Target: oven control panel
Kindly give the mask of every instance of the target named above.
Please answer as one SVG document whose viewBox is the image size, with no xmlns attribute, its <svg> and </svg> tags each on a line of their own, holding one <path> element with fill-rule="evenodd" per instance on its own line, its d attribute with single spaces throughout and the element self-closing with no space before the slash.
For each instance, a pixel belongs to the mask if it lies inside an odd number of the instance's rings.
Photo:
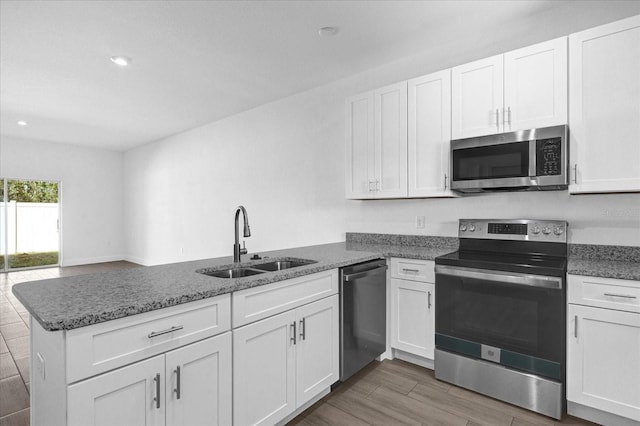
<svg viewBox="0 0 640 426">
<path fill-rule="evenodd" d="M 515 220 L 493 219 L 460 219 L 458 234 L 460 238 L 496 239 L 509 240 L 555 242 L 566 243 L 567 239 L 567 222 L 554 220 Z"/>
</svg>

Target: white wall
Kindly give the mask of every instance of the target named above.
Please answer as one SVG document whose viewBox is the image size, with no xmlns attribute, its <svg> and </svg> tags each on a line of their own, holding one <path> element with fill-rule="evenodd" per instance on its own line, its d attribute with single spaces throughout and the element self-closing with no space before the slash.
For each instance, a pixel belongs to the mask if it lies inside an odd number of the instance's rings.
<svg viewBox="0 0 640 426">
<path fill-rule="evenodd" d="M 61 220 L 62 238 L 61 263 L 65 266 L 117 260 L 123 259 L 124 247 L 122 193 L 123 153 L 107 150 L 2 137 L 0 141 L 0 176 L 11 179 L 26 179 L 60 181 Z"/>
<path fill-rule="evenodd" d="M 138 263 L 151 264 L 228 255 L 233 254 L 235 208 L 241 204 L 247 208 L 252 235 L 245 243 L 250 253 L 273 249 L 343 240 L 345 227 L 344 219 L 345 203 L 343 192 L 344 171 L 342 158 L 343 138 L 332 137 L 334 130 L 342 125 L 343 117 L 327 116 L 329 109 L 322 90 L 308 92 L 237 115 L 170 138 L 129 151 L 125 155 L 125 232 L 127 236 L 127 258 Z M 332 99 L 333 103 L 341 104 L 342 99 Z"/>
<path fill-rule="evenodd" d="M 455 236 L 457 219 L 474 217 L 567 219 L 570 223 L 569 241 L 577 243 L 640 245 L 640 194 L 569 196 L 567 192 L 494 194 L 451 199 L 360 201 L 344 201 L 345 130 L 344 99 L 350 95 L 563 35 L 617 19 L 629 11 L 599 8 L 547 17 L 545 25 L 522 27 L 514 26 L 497 44 L 475 34 L 431 51 L 374 69 L 255 109 L 125 153 L 125 224 L 128 258 L 144 265 L 232 254 L 233 214 L 238 203 L 247 206 L 253 236 L 246 240 L 250 252 L 343 240 L 345 231 Z M 426 215 L 427 227 L 422 231 L 414 227 L 416 215 Z"/>
</svg>

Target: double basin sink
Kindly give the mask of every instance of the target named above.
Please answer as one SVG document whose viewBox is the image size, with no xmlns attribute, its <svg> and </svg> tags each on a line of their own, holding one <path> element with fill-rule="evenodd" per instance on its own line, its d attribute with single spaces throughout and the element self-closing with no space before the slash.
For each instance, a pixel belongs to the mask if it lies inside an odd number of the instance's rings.
<svg viewBox="0 0 640 426">
<path fill-rule="evenodd" d="M 228 267 L 228 266 L 217 268 L 206 268 L 197 270 L 196 272 L 206 275 L 221 278 L 235 278 L 246 277 L 264 273 L 267 272 L 274 272 L 307 265 L 317 263 L 317 262 L 313 260 L 293 258 L 278 258 L 280 259 L 271 260 L 264 263 L 245 265 L 247 266 Z"/>
</svg>

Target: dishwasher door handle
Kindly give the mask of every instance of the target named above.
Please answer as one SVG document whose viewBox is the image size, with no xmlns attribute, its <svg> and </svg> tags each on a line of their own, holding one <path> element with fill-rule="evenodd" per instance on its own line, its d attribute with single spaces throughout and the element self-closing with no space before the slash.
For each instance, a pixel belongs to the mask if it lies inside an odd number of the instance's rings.
<svg viewBox="0 0 640 426">
<path fill-rule="evenodd" d="M 353 281 L 357 279 L 369 276 L 377 275 L 381 273 L 385 273 L 387 269 L 387 265 L 380 265 L 378 267 L 364 271 L 350 274 L 344 274 L 343 278 L 345 282 Z"/>
</svg>

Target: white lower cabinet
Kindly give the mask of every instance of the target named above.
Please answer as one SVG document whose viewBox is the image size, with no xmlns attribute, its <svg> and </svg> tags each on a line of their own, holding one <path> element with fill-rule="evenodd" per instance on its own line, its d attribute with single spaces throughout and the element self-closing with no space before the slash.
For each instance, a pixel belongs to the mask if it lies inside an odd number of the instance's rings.
<svg viewBox="0 0 640 426">
<path fill-rule="evenodd" d="M 286 417 L 339 379 L 339 295 L 334 295 L 236 329 L 233 333 L 234 357 L 233 386 L 234 425 L 274 424 Z"/>
<path fill-rule="evenodd" d="M 434 262 L 425 260 L 403 259 L 391 258 L 391 281 L 390 285 L 391 299 L 390 313 L 391 333 L 390 347 L 414 355 L 433 360 L 435 343 L 435 303 Z"/>
<path fill-rule="evenodd" d="M 111 425 L 231 425 L 231 366 L 231 332 L 198 342 L 68 386 L 68 425 L 88 426 Z"/>
<path fill-rule="evenodd" d="M 156 385 L 156 378 L 164 369 L 164 356 L 160 355 L 70 386 L 68 390 L 68 426 L 106 425 L 157 426 L 165 425 L 165 413 L 164 406 L 157 407 L 154 399 L 159 396 L 163 403 L 164 398 L 162 394 L 158 395 L 160 382 Z"/>
<path fill-rule="evenodd" d="M 640 282 L 628 280 L 618 280 L 576 276 L 569 275 L 568 283 L 567 340 L 567 389 L 568 413 L 604 424 L 626 424 L 624 418 L 640 422 L 640 314 L 631 302 L 636 300 Z M 593 306 L 590 304 L 606 304 L 616 309 Z M 605 416 L 613 414 L 622 418 L 609 419 Z"/>
<path fill-rule="evenodd" d="M 431 359 L 434 357 L 435 285 L 428 283 L 403 280 L 391 278 L 391 307 L 392 323 L 391 346 L 409 353 Z"/>
</svg>

